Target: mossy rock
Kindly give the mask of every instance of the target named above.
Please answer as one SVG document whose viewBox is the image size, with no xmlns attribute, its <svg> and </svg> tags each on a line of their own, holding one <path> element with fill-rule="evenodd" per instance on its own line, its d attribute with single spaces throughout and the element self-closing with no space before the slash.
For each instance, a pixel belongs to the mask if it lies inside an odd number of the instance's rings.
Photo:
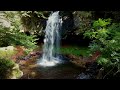
<svg viewBox="0 0 120 90">
<path fill-rule="evenodd" d="M 0 58 L 0 79 L 16 79 L 20 78 L 23 74 L 23 72 L 19 69 L 19 65 L 17 64 L 13 61 L 8 59 Z"/>
<path fill-rule="evenodd" d="M 23 72 L 19 69 L 19 65 L 17 64 L 15 64 L 12 69 L 13 70 L 10 70 L 6 77 L 8 79 L 18 79 L 22 77 L 23 76 Z"/>
</svg>

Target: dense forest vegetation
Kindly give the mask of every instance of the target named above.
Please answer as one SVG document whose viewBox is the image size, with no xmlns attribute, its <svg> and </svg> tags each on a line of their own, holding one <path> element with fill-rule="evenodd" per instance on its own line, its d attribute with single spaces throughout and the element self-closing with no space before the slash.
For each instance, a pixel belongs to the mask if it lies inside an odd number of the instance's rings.
<svg viewBox="0 0 120 90">
<path fill-rule="evenodd" d="M 100 67 L 97 71 L 97 75 L 96 75 L 95 79 L 112 79 L 120 78 L 120 24 L 120 12 L 118 11 L 60 11 L 60 16 L 63 20 L 61 32 L 61 46 L 60 50 L 62 54 L 74 60 L 73 63 L 78 64 L 81 68 L 85 68 L 86 71 L 88 69 L 87 65 L 91 63 L 96 63 Z M 22 77 L 26 71 L 25 70 L 23 71 L 22 65 L 26 64 L 27 65 L 32 62 L 33 59 L 36 54 L 41 54 L 42 52 L 42 48 L 45 32 L 44 32 L 49 15 L 55 11 L 0 11 L 0 79 L 18 79 Z M 35 72 L 32 72 L 31 76 L 34 76 Z M 87 61 L 89 62 L 83 60 L 85 59 L 89 60 Z"/>
</svg>

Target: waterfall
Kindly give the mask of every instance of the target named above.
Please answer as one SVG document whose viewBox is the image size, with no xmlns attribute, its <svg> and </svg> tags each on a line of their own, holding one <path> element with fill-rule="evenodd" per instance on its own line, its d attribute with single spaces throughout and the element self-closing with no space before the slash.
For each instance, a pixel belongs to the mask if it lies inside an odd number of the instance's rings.
<svg viewBox="0 0 120 90">
<path fill-rule="evenodd" d="M 47 21 L 47 24 L 45 30 L 45 35 L 43 49 L 43 54 L 41 59 L 40 60 L 39 64 L 45 66 L 53 66 L 61 61 L 60 60 L 58 53 L 59 55 L 60 43 L 60 31 L 62 24 L 62 20 L 59 15 L 59 11 L 56 12 L 52 13 L 49 17 Z"/>
</svg>

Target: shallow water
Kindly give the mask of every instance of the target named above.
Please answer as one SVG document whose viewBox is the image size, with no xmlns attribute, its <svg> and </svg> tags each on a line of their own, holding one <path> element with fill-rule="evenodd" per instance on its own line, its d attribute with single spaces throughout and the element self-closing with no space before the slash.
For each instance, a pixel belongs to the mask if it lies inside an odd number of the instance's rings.
<svg viewBox="0 0 120 90">
<path fill-rule="evenodd" d="M 81 71 L 80 67 L 76 66 L 69 62 L 65 63 L 59 64 L 58 65 L 50 67 L 41 67 L 43 66 L 36 67 L 37 74 L 36 79 L 76 79 L 77 77 L 81 72 Z"/>
</svg>

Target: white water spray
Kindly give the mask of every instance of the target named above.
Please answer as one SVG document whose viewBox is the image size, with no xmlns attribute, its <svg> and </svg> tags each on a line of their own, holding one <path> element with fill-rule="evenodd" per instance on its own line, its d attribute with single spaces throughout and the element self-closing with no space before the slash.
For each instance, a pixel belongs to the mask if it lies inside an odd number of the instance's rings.
<svg viewBox="0 0 120 90">
<path fill-rule="evenodd" d="M 62 24 L 62 20 L 59 15 L 59 11 L 52 13 L 49 17 L 47 23 L 47 25 L 45 29 L 45 36 L 43 50 L 43 55 L 39 63 L 40 65 L 45 66 L 53 66 L 60 62 L 60 59 L 58 55 L 59 54 L 60 42 L 60 32 L 59 34 Z"/>
</svg>

